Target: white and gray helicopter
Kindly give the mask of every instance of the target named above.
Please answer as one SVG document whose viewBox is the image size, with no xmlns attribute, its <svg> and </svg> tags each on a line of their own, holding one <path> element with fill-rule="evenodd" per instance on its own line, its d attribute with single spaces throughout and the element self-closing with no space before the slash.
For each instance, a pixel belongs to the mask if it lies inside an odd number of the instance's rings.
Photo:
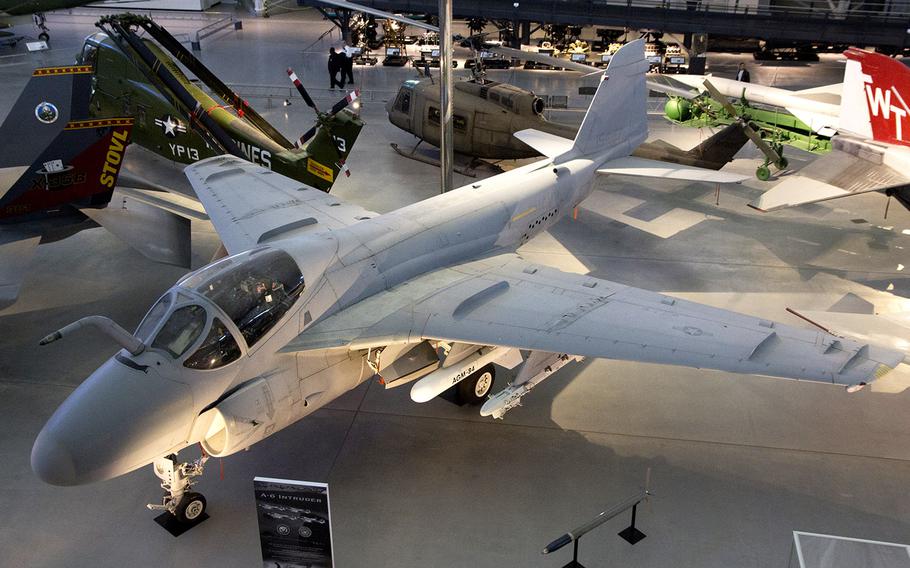
<svg viewBox="0 0 910 568">
<path fill-rule="evenodd" d="M 89 324 L 103 330 L 123 348 L 85 380 L 54 413 L 35 440 L 30 463 L 38 477 L 54 485 L 75 485 L 111 479 L 152 463 L 166 491 L 162 501 L 152 507 L 166 510 L 185 522 L 200 518 L 206 500 L 190 488 L 208 456 L 228 456 L 280 431 L 373 376 L 381 376 L 387 388 L 413 382 L 411 398 L 423 402 L 454 387 L 465 400 L 483 402 L 482 414 L 500 417 L 541 381 L 575 358 L 600 357 L 830 382 L 855 390 L 907 360 L 905 352 L 711 307 L 583 275 L 571 274 L 523 260 L 515 250 L 563 218 L 591 193 L 595 176 L 616 173 L 715 181 L 737 181 L 741 176 L 629 157 L 647 135 L 644 44 L 639 39 L 615 53 L 574 141 L 529 130 L 517 134 L 546 158 L 381 216 L 232 156 L 210 157 L 185 170 L 230 255 L 184 277 L 151 308 L 133 335 L 99 315 L 84 318 L 44 338 L 46 344 Z M 515 380 L 492 397 L 494 364 L 518 369 Z M 175 453 L 198 442 L 205 454 L 195 462 L 179 462 Z"/>
</svg>

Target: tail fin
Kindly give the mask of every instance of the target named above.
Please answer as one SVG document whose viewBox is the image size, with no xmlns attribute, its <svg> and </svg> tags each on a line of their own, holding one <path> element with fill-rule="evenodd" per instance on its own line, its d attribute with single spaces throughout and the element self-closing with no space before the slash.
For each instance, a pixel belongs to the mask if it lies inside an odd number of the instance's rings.
<svg viewBox="0 0 910 568">
<path fill-rule="evenodd" d="M 92 119 L 87 117 L 92 71 L 90 66 L 38 68 L 0 128 L 0 139 L 13 141 L 0 156 L 0 217 L 10 217 L 46 210 L 70 203 L 85 206 L 99 206 L 107 203 L 114 188 L 133 124 L 133 118 Z"/>
<path fill-rule="evenodd" d="M 910 69 L 899 61 L 877 53 L 851 48 L 844 53 L 848 60 L 845 76 L 841 113 L 841 128 L 863 135 L 871 134 L 873 140 L 910 147 Z"/>
<path fill-rule="evenodd" d="M 315 175 L 312 185 L 324 191 L 329 191 L 340 173 L 350 175 L 345 162 L 353 147 L 364 124 L 358 116 L 346 110 L 341 110 L 332 116 L 324 123 L 319 125 L 315 133 L 305 146 L 307 170 Z"/>
<path fill-rule="evenodd" d="M 639 39 L 625 45 L 613 55 L 603 79 L 597 90 L 574 141 L 575 155 L 590 155 L 604 152 L 612 148 L 627 145 L 626 156 L 647 138 L 647 92 L 645 74 L 648 68 L 644 55 L 644 39 Z"/>
</svg>

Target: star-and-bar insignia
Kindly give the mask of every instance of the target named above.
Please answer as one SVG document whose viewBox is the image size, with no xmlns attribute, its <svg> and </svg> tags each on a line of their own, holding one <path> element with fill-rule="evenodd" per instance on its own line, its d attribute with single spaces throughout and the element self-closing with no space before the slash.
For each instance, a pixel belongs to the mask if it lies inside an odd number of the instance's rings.
<svg viewBox="0 0 910 568">
<path fill-rule="evenodd" d="M 188 131 L 181 121 L 170 115 L 167 115 L 163 118 L 155 118 L 155 125 L 161 127 L 166 136 L 172 138 L 176 138 L 178 134 L 185 133 Z"/>
</svg>

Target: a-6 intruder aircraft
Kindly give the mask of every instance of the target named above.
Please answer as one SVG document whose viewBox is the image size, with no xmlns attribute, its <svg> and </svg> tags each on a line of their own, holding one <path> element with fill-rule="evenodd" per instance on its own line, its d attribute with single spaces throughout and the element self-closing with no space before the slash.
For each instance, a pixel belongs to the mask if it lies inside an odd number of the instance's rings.
<svg viewBox="0 0 910 568">
<path fill-rule="evenodd" d="M 519 349 L 533 352 L 513 383 L 485 402 L 482 413 L 500 417 L 554 369 L 577 357 L 600 357 L 689 366 L 838 383 L 855 390 L 906 360 L 904 353 L 808 329 L 797 328 L 524 261 L 514 250 L 564 217 L 591 193 L 596 175 L 631 168 L 662 176 L 718 173 L 628 157 L 647 135 L 644 41 L 624 45 L 613 57 L 574 141 L 538 133 L 533 138 L 545 159 L 380 216 L 232 156 L 210 158 L 187 168 L 187 175 L 231 255 L 183 278 L 152 307 L 133 335 L 99 315 L 80 320 L 42 339 L 47 344 L 89 324 L 100 328 L 123 348 L 81 384 L 57 410 L 36 438 L 31 457 L 33 471 L 48 484 L 75 485 L 113 478 L 152 462 L 167 492 L 159 506 L 185 520 L 198 519 L 206 505 L 203 496 L 188 489 L 208 456 L 228 456 L 272 435 L 378 373 L 389 387 L 414 381 L 411 398 L 421 403 L 454 386 L 467 400 L 483 401 L 492 390 L 493 362 L 514 368 L 522 359 Z M 175 453 L 198 442 L 206 454 L 194 463 L 178 463 Z"/>
<path fill-rule="evenodd" d="M 295 143 L 288 140 L 203 64 L 165 29 L 147 17 L 131 14 L 103 17 L 97 25 L 102 31 L 86 38 L 80 62 L 94 67 L 94 90 L 91 102 L 92 115 L 100 118 L 123 114 L 125 109 L 137 119 L 133 135 L 135 144 L 181 165 L 190 164 L 205 158 L 226 153 L 240 157 L 327 192 L 342 171 L 347 171 L 345 162 L 363 126 L 362 119 L 345 108 L 357 98 L 356 92 L 339 101 L 328 112 L 320 112 L 302 86 L 297 85 L 306 103 L 316 111 L 317 123 Z M 220 100 L 216 100 L 184 74 L 177 61 L 184 65 Z M 130 161 L 141 159 L 131 152 Z M 138 31 L 144 31 L 148 37 L 139 37 Z"/>
</svg>

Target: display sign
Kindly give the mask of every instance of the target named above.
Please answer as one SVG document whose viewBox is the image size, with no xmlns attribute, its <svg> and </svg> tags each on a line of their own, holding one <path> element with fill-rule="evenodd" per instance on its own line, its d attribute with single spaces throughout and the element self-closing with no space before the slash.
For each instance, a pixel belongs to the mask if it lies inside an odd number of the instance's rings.
<svg viewBox="0 0 910 568">
<path fill-rule="evenodd" d="M 685 57 L 681 56 L 674 56 L 669 58 L 670 64 L 679 65 L 683 65 L 686 61 Z"/>
<path fill-rule="evenodd" d="M 573 53 L 570 57 L 572 62 L 585 62 L 588 56 L 584 53 Z"/>
<path fill-rule="evenodd" d="M 386 56 L 399 56 L 401 52 L 400 48 L 396 47 L 387 47 L 386 50 Z"/>
<path fill-rule="evenodd" d="M 254 484 L 263 566 L 271 568 L 275 566 L 306 566 L 314 568 L 331 568 L 333 564 L 333 553 L 328 486 L 324 483 L 256 477 Z"/>
</svg>

